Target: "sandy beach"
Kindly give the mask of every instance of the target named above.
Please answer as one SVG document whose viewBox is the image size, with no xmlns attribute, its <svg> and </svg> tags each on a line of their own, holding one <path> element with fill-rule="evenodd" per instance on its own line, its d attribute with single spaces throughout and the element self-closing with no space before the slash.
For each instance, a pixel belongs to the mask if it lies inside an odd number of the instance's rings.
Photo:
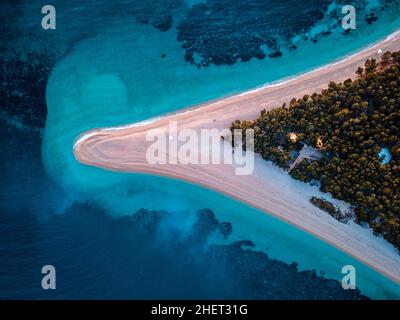
<svg viewBox="0 0 400 320">
<path fill-rule="evenodd" d="M 177 121 L 178 130 L 191 128 L 198 132 L 202 129 L 228 129 L 234 120 L 251 120 L 256 118 L 263 109 L 269 110 L 289 102 L 293 97 L 297 98 L 325 89 L 330 81 L 341 81 L 355 77 L 355 70 L 369 58 L 379 59 L 382 52 L 400 50 L 400 32 L 398 31 L 379 43 L 342 60 L 283 82 L 182 110 L 177 113 L 124 127 L 112 128 L 100 128 L 82 134 L 77 140 L 74 146 L 75 157 L 81 162 L 85 164 L 117 171 L 154 174 L 184 180 L 225 194 L 275 216 L 331 244 L 400 284 L 400 256 L 392 246 L 382 239 L 374 236 L 370 231 L 352 223 L 345 225 L 335 220 L 311 204 L 308 199 L 313 195 L 322 196 L 318 188 L 293 180 L 281 169 L 256 157 L 254 173 L 250 175 L 238 176 L 235 172 L 235 165 L 223 164 L 169 164 L 155 165 L 149 164 L 146 158 L 146 151 L 152 142 L 146 142 L 146 136 L 150 129 L 160 129 L 168 133 L 170 121 Z M 346 206 L 339 201 L 332 200 L 340 206 Z"/>
</svg>

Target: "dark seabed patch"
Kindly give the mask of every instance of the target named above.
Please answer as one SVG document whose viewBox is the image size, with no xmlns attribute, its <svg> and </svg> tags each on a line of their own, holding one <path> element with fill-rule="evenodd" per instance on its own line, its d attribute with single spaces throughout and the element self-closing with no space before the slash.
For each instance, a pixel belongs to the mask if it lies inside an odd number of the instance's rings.
<svg viewBox="0 0 400 320">
<path fill-rule="evenodd" d="M 279 1 L 249 0 L 207 0 L 206 2 L 194 5 L 188 13 L 186 18 L 178 27 L 178 41 L 183 43 L 183 47 L 186 51 L 186 60 L 199 66 L 206 66 L 210 64 L 221 65 L 231 65 L 238 61 L 247 61 L 254 57 L 262 60 L 266 55 L 263 46 L 271 50 L 270 56 L 279 56 L 279 36 L 289 40 L 295 35 L 308 29 L 324 17 L 324 12 L 331 1 L 327 0 L 317 0 L 310 3 L 306 1 L 298 0 L 286 1 L 284 5 Z M 195 58 L 196 52 L 201 58 Z"/>
<path fill-rule="evenodd" d="M 211 236 L 222 236 L 218 228 L 221 224 L 210 210 L 200 210 L 195 213 L 193 225 L 183 232 L 178 223 L 185 223 L 191 214 L 187 212 L 151 212 L 143 209 L 133 215 L 117 219 L 111 218 L 102 210 L 87 204 L 76 204 L 67 209 L 63 215 L 53 217 L 45 222 L 38 222 L 32 214 L 0 211 L 0 228 L 1 260 L 8 262 L 0 266 L 0 273 L 3 278 L 0 290 L 0 298 L 101 298 L 138 298 L 158 298 L 249 299 L 365 299 L 358 290 L 343 290 L 338 281 L 326 279 L 312 271 L 298 271 L 296 264 L 288 264 L 269 258 L 267 254 L 252 250 L 253 244 L 249 241 L 241 241 L 226 245 L 207 245 L 207 239 Z M 55 265 L 57 273 L 57 288 L 54 292 L 41 290 L 41 267 L 47 264 Z"/>
<path fill-rule="evenodd" d="M 126 4 L 125 1 L 122 1 L 120 7 L 123 7 L 123 10 L 117 8 L 116 15 L 120 16 L 125 14 L 131 16 L 135 17 L 136 22 L 144 24 L 148 24 L 152 25 L 157 29 L 163 32 L 168 31 L 173 25 L 174 19 L 174 15 L 182 9 L 185 0 L 154 0 L 150 1 L 146 0 L 138 0 L 131 4 L 130 3 Z"/>
<path fill-rule="evenodd" d="M 297 45 L 291 41 L 298 35 L 304 40 L 309 40 L 314 43 L 318 43 L 318 37 L 330 35 L 335 28 L 339 32 L 348 34 L 351 30 L 345 33 L 341 27 L 341 20 L 344 16 L 341 11 L 342 7 L 348 4 L 345 0 L 336 0 L 336 5 L 328 10 L 332 0 L 317 0 L 313 1 L 293 0 L 284 1 L 276 0 L 267 1 L 263 0 L 207 0 L 191 7 L 185 17 L 177 27 L 178 33 L 177 38 L 185 52 L 186 61 L 199 67 L 203 67 L 211 65 L 232 65 L 239 61 L 246 62 L 253 58 L 263 59 L 267 57 L 272 58 L 279 58 L 283 53 L 282 48 L 293 50 L 297 49 Z M 395 2 L 384 0 L 381 6 L 371 11 L 367 6 L 368 0 L 359 0 L 351 3 L 356 9 L 360 17 L 364 17 L 365 23 L 370 24 L 376 21 L 381 10 L 399 5 Z M 325 21 L 324 27 L 312 35 L 306 34 L 321 21 Z"/>
</svg>

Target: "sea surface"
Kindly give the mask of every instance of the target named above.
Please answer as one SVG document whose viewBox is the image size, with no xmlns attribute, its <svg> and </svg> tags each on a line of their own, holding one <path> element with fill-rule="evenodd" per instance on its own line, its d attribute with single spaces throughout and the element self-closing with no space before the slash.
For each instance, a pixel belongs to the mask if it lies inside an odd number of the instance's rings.
<svg viewBox="0 0 400 320">
<path fill-rule="evenodd" d="M 269 215 L 212 191 L 176 180 L 141 174 L 123 174 L 86 166 L 77 162 L 72 153 L 73 143 L 81 133 L 90 129 L 142 121 L 203 102 L 280 81 L 335 61 L 370 45 L 392 33 L 400 27 L 399 1 L 354 1 L 359 10 L 357 29 L 345 34 L 339 23 L 340 1 L 316 1 L 305 6 L 304 1 L 221 1 L 137 0 L 133 1 L 54 1 L 57 12 L 57 30 L 42 30 L 40 26 L 42 1 L 5 2 L 0 7 L 3 16 L 0 34 L 4 40 L 0 53 L 3 71 L 0 142 L 4 160 L 0 169 L 0 298 L 193 298 L 318 299 L 400 298 L 400 287 L 378 273 L 324 242 Z M 40 288 L 41 266 L 48 264 L 56 266 L 58 281 L 56 291 L 45 291 Z M 342 265 L 355 265 L 357 272 L 357 291 L 342 291 L 340 284 Z M 379 18 L 369 24 L 366 19 L 372 12 Z M 267 56 L 278 51 L 283 55 L 277 57 Z M 246 15 L 241 12 L 253 8 Z"/>
</svg>

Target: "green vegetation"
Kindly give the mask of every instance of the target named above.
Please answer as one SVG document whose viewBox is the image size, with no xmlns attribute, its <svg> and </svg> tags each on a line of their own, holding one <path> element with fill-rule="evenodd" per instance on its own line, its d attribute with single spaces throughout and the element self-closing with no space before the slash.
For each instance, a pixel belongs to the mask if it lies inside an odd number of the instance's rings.
<svg viewBox="0 0 400 320">
<path fill-rule="evenodd" d="M 349 213 L 342 213 L 340 209 L 330 202 L 325 199 L 316 197 L 311 197 L 310 202 L 322 210 L 328 213 L 334 218 L 339 221 L 343 223 L 347 223 L 351 218 L 351 214 Z"/>
<path fill-rule="evenodd" d="M 322 191 L 331 193 L 334 197 L 348 202 L 355 207 L 355 212 L 358 222 L 367 222 L 377 234 L 381 234 L 398 248 L 400 247 L 400 90 L 400 52 L 382 54 L 382 61 L 367 60 L 364 67 L 357 70 L 357 80 L 348 79 L 342 83 L 331 82 L 328 87 L 319 94 L 306 95 L 301 99 L 292 99 L 289 106 L 285 105 L 267 112 L 262 110 L 260 117 L 253 121 L 235 121 L 231 128 L 255 128 L 255 151 L 261 154 L 264 159 L 272 161 L 284 169 L 289 169 L 296 150 L 300 150 L 304 144 L 319 149 L 323 159 L 312 161 L 304 160 L 291 170 L 290 174 L 293 178 L 306 182 L 318 180 Z M 389 163 L 383 164 L 378 154 L 382 148 L 387 148 L 393 157 Z"/>
</svg>

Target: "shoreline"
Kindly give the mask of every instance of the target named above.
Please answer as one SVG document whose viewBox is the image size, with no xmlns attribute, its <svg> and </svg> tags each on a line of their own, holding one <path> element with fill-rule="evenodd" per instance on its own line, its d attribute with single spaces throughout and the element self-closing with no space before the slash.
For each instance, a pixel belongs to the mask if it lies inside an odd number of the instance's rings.
<svg viewBox="0 0 400 320">
<path fill-rule="evenodd" d="M 77 160 L 85 164 L 117 171 L 153 174 L 183 180 L 219 192 L 276 217 L 300 229 L 309 233 L 343 251 L 375 270 L 400 285 L 400 255 L 380 245 L 377 240 L 366 243 L 359 240 L 359 235 L 353 229 L 332 221 L 320 214 L 320 210 L 308 204 L 292 190 L 292 186 L 288 186 L 287 190 L 277 187 L 276 181 L 265 179 L 267 175 L 260 166 L 251 176 L 235 176 L 233 165 L 149 165 L 144 157 L 148 144 L 145 139 L 148 129 L 167 129 L 169 120 L 177 121 L 180 128 L 189 128 L 197 130 L 204 128 L 227 129 L 234 120 L 251 120 L 256 118 L 263 109 L 269 110 L 281 106 L 283 102 L 289 102 L 291 98 L 319 92 L 326 87 L 330 81 L 338 82 L 355 77 L 355 71 L 367 58 L 379 58 L 377 50 L 382 48 L 382 54 L 386 51 L 395 51 L 400 49 L 400 29 L 384 39 L 340 60 L 299 75 L 238 94 L 180 110 L 176 112 L 125 126 L 91 130 L 79 136 L 74 144 L 73 151 Z"/>
<path fill-rule="evenodd" d="M 79 135 L 75 141 L 73 148 L 83 140 L 90 137 L 92 133 L 95 134 L 100 130 L 105 132 L 133 128 L 135 127 L 148 125 L 160 120 L 175 116 L 192 112 L 196 112 L 200 111 L 204 108 L 219 104 L 229 99 L 237 97 L 242 97 L 262 91 L 277 86 L 281 86 L 296 80 L 300 77 L 308 75 L 344 62 L 360 55 L 382 45 L 384 43 L 392 40 L 396 38 L 400 38 L 400 29 L 385 37 L 384 39 L 371 44 L 367 46 L 359 51 L 337 59 L 330 63 L 310 70 L 303 73 L 296 74 L 279 80 L 264 84 L 254 88 L 238 93 L 229 94 L 220 98 L 215 99 L 174 111 L 169 112 L 158 116 L 132 123 L 108 128 L 95 128 Z M 245 120 L 244 118 L 239 120 Z"/>
</svg>

